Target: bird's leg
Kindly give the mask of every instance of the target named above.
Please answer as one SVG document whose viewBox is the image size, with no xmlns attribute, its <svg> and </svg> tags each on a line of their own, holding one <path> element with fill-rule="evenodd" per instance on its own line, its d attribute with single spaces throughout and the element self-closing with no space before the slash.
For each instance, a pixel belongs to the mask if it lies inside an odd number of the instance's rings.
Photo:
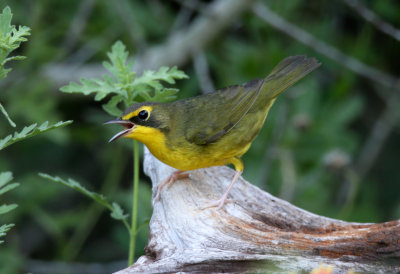
<svg viewBox="0 0 400 274">
<path fill-rule="evenodd" d="M 217 209 L 221 209 L 225 203 L 228 195 L 233 186 L 240 176 L 242 174 L 244 167 L 243 161 L 238 157 L 234 157 L 230 159 L 229 158 L 229 162 L 233 164 L 235 168 L 236 172 L 230 184 L 225 192 L 221 197 L 220 199 L 214 202 L 209 204 L 205 207 L 201 208 L 203 210 L 208 208 L 217 207 Z"/>
<path fill-rule="evenodd" d="M 154 199 L 156 201 L 160 199 L 160 194 L 162 190 L 165 186 L 170 186 L 176 181 L 180 179 L 188 178 L 189 176 L 189 174 L 188 173 L 184 173 L 184 171 L 178 170 L 176 171 L 175 171 L 165 180 L 157 185 L 157 191 L 156 195 Z"/>
<path fill-rule="evenodd" d="M 218 208 L 216 209 L 221 209 L 225 203 L 227 199 L 227 197 L 234 184 L 238 179 L 242 173 L 242 171 L 236 171 L 236 173 L 227 189 L 223 195 L 217 201 L 213 202 L 202 208 L 202 210 L 209 208 L 216 207 Z"/>
</svg>

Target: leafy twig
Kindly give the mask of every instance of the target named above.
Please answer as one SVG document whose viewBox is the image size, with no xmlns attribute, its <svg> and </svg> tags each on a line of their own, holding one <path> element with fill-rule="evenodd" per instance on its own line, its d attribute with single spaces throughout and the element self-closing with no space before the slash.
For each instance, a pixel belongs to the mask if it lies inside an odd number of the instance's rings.
<svg viewBox="0 0 400 274">
<path fill-rule="evenodd" d="M 180 79 L 187 78 L 186 74 L 176 68 L 161 67 L 158 71 L 146 71 L 138 78 L 133 70 L 134 61 L 127 62 L 129 54 L 122 42 L 118 41 L 112 47 L 111 51 L 107 54 L 109 61 L 103 62 L 103 65 L 112 75 L 104 75 L 101 79 L 97 78 L 88 79 L 82 78 L 79 83 L 72 82 L 67 86 L 62 87 L 61 91 L 69 93 L 81 93 L 85 95 L 95 94 L 94 101 L 99 101 L 107 98 L 108 102 L 102 106 L 104 110 L 113 116 L 121 116 L 122 112 L 121 107 L 125 108 L 135 103 L 143 101 L 151 101 L 164 102 L 174 99 L 178 89 L 168 87 L 164 87 L 164 83 L 171 84 L 175 84 L 175 80 Z M 135 237 L 137 233 L 138 190 L 139 182 L 139 160 L 138 143 L 134 141 L 133 157 L 134 161 L 133 200 L 131 225 L 129 231 L 130 240 L 128 261 L 129 265 L 133 263 L 135 252 Z M 125 218 L 123 223 L 127 226 Z"/>
<path fill-rule="evenodd" d="M 45 122 L 39 126 L 38 127 L 36 123 L 29 126 L 24 127 L 21 132 L 15 132 L 14 135 L 9 135 L 2 139 L 0 139 L 0 150 L 1 150 L 17 142 L 21 141 L 39 134 L 39 133 L 43 133 L 53 129 L 60 128 L 70 124 L 74 121 L 70 120 L 68 121 L 61 121 L 55 124 L 49 126 L 47 121 Z"/>
<path fill-rule="evenodd" d="M 16 127 L 16 125 L 9 116 L 4 107 L 3 107 L 1 103 L 0 104 L 0 110 L 6 118 L 11 126 L 14 127 Z"/>
<path fill-rule="evenodd" d="M 11 68 L 5 68 L 5 64 L 10 61 L 15 60 L 21 60 L 25 58 L 24 56 L 16 56 L 8 57 L 10 53 L 19 47 L 21 43 L 27 41 L 26 36 L 30 36 L 30 28 L 25 26 L 20 26 L 17 28 L 11 24 L 12 16 L 11 10 L 7 5 L 0 14 L 0 80 L 6 77 L 11 70 Z M 16 126 L 9 116 L 4 107 L 0 103 L 0 110 L 4 115 L 12 127 Z"/>
<path fill-rule="evenodd" d="M 11 24 L 12 16 L 11 10 L 8 6 L 3 9 L 3 11 L 0 15 L 0 80 L 6 77 L 8 72 L 12 69 L 5 69 L 4 66 L 7 62 L 14 60 L 21 60 L 25 58 L 24 56 L 18 56 L 8 57 L 9 54 L 20 46 L 20 43 L 27 41 L 26 36 L 30 36 L 30 28 L 25 26 L 20 26 L 17 28 Z"/>
<path fill-rule="evenodd" d="M 43 173 L 38 173 L 41 177 L 49 180 L 63 185 L 71 188 L 77 191 L 94 200 L 110 210 L 111 214 L 110 213 L 111 217 L 117 220 L 121 220 L 130 232 L 130 227 L 127 221 L 128 216 L 116 202 L 109 203 L 107 199 L 102 195 L 88 190 L 84 187 L 78 182 L 70 178 L 67 181 L 57 176 L 56 177 Z"/>
<path fill-rule="evenodd" d="M 157 71 L 146 71 L 139 77 L 132 71 L 134 62 L 128 62 L 128 53 L 122 42 L 118 41 L 112 46 L 112 50 L 108 53 L 109 61 L 103 62 L 103 66 L 110 72 L 112 76 L 104 75 L 102 79 L 96 78 L 89 79 L 81 78 L 80 83 L 70 82 L 68 86 L 63 86 L 60 90 L 67 93 L 80 93 L 86 95 L 95 94 L 95 101 L 99 101 L 111 96 L 107 103 L 103 105 L 104 110 L 113 116 L 120 116 L 123 110 L 118 105 L 122 102 L 124 108 L 141 101 L 164 101 L 173 100 L 178 90 L 173 88 L 165 88 L 162 83 L 174 84 L 176 79 L 188 78 L 186 74 L 175 67 L 170 69 L 166 67 L 162 67 Z"/>
<path fill-rule="evenodd" d="M 13 179 L 12 173 L 10 172 L 4 172 L 0 173 L 0 195 L 1 195 L 19 186 L 19 183 L 10 183 Z M 4 214 L 11 211 L 17 207 L 17 205 L 15 204 L 2 204 L 0 207 L 0 215 Z M 6 232 L 10 230 L 14 225 L 15 224 L 5 224 L 0 226 L 0 237 L 6 236 Z M 0 244 L 4 242 L 0 240 Z"/>
</svg>

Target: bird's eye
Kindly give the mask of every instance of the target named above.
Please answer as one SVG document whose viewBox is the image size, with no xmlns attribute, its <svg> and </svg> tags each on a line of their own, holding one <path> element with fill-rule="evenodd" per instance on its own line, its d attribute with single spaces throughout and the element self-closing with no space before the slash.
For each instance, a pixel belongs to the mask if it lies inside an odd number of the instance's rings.
<svg viewBox="0 0 400 274">
<path fill-rule="evenodd" d="M 139 112 L 138 115 L 139 119 L 143 120 L 147 119 L 148 115 L 148 111 L 144 110 L 143 110 Z"/>
</svg>

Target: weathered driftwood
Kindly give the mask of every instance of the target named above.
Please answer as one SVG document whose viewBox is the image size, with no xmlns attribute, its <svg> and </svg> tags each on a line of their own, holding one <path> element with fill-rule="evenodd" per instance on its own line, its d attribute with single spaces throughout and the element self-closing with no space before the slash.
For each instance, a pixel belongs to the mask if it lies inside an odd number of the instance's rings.
<svg viewBox="0 0 400 274">
<path fill-rule="evenodd" d="M 363 273 L 400 273 L 400 220 L 377 224 L 351 223 L 319 216 L 296 207 L 265 192 L 240 178 L 229 195 L 230 202 L 218 211 L 216 208 L 200 210 L 207 203 L 218 198 L 225 190 L 234 174 L 234 170 L 227 167 L 213 167 L 190 172 L 190 178 L 178 181 L 170 187 L 163 190 L 159 201 L 154 202 L 154 209 L 150 224 L 150 237 L 145 250 L 146 255 L 139 258 L 134 265 L 117 273 L 149 272 L 154 273 L 177 272 L 215 272 L 270 271 L 274 273 L 296 271 L 310 271 L 323 263 L 334 266 L 335 273 L 345 273 L 350 270 Z M 145 173 L 150 176 L 154 186 L 172 173 L 173 169 L 157 160 L 145 149 Z"/>
</svg>

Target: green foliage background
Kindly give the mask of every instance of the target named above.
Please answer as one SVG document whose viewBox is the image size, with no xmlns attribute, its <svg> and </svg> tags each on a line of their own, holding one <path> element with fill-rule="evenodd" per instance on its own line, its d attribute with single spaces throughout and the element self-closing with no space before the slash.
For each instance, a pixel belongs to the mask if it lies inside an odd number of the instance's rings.
<svg viewBox="0 0 400 274">
<path fill-rule="evenodd" d="M 75 120 L 72 125 L 36 137 L 31 140 L 6 148 L 0 155 L 0 171 L 12 170 L 15 178 L 21 185 L 16 189 L 2 196 L 2 203 L 16 203 L 20 206 L 9 214 L 2 216 L 2 223 L 16 223 L 0 248 L 0 273 L 15 273 L 35 270 L 39 266 L 55 267 L 50 263 L 58 261 L 68 262 L 63 271 L 74 273 L 66 267 L 77 262 L 87 263 L 96 262 L 116 270 L 125 266 L 128 249 L 128 238 L 121 223 L 111 219 L 104 209 L 73 191 L 45 180 L 37 175 L 38 171 L 78 180 L 90 189 L 103 194 L 127 209 L 131 206 L 131 179 L 132 159 L 128 139 L 108 145 L 107 140 L 119 129 L 112 127 L 105 127 L 101 124 L 111 118 L 93 98 L 62 93 L 58 89 L 67 83 L 46 76 L 45 70 L 54 64 L 76 67 L 101 63 L 116 40 L 122 40 L 131 53 L 140 54 L 152 46 L 165 43 L 171 33 L 193 23 L 208 2 L 201 2 L 200 10 L 189 11 L 176 1 L 123 1 L 123 14 L 114 1 L 48 1 L 4 1 L 0 2 L 0 11 L 8 4 L 14 13 L 13 24 L 30 26 L 32 35 L 15 54 L 28 57 L 23 62 L 10 62 L 14 68 L 0 84 L 0 100 L 18 126 L 48 121 L 52 124 L 61 120 Z M 248 10 L 204 49 L 212 81 L 216 89 L 265 76 L 282 59 L 290 55 L 303 54 L 314 56 L 322 62 L 322 66 L 280 97 L 272 109 L 262 131 L 244 158 L 246 179 L 268 191 L 314 213 L 350 221 L 377 222 L 400 218 L 399 119 L 398 110 L 391 113 L 396 122 L 372 166 L 364 176 L 357 168 L 360 154 L 370 136 L 371 130 L 386 106 L 380 95 L 388 96 L 400 90 L 390 89 L 363 77 L 275 29 Z M 395 75 L 399 72 L 400 42 L 384 34 L 363 19 L 342 1 L 261 1 L 282 17 L 345 53 L 384 72 Z M 400 3 L 374 0 L 364 3 L 385 21 L 400 28 Z M 179 99 L 200 94 L 198 75 L 191 59 L 182 68 L 191 79 L 179 81 Z M 151 186 L 147 177 L 141 174 L 139 224 L 151 216 Z M 142 229 L 138 236 L 137 256 L 141 255 L 147 240 L 147 229 Z M 0 137 L 4 138 L 12 130 L 7 120 L 0 116 Z M 86 11 L 87 15 L 74 27 L 74 20 Z"/>
</svg>

